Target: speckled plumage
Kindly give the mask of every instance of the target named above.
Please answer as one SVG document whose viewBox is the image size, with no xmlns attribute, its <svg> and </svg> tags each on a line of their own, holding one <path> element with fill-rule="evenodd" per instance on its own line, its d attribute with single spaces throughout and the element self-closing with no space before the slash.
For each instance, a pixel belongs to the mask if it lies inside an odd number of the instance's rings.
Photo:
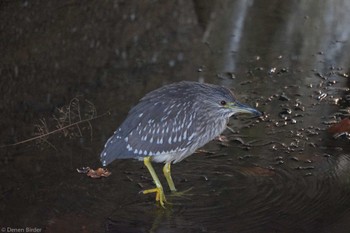
<svg viewBox="0 0 350 233">
<path fill-rule="evenodd" d="M 203 146 L 212 139 L 221 134 L 225 128 L 228 121 L 229 117 L 238 112 L 238 108 L 228 108 L 224 103 L 233 103 L 242 109 L 246 107 L 236 101 L 232 93 L 229 89 L 220 86 L 195 82 L 185 81 L 164 86 L 149 93 L 142 98 L 137 105 L 131 109 L 126 119 L 108 140 L 101 154 L 101 160 L 104 166 L 116 159 L 126 159 L 130 158 L 141 159 L 147 156 L 152 156 L 152 161 L 159 162 L 178 162 L 190 155 L 197 149 Z M 255 110 L 249 108 L 250 111 Z"/>
</svg>

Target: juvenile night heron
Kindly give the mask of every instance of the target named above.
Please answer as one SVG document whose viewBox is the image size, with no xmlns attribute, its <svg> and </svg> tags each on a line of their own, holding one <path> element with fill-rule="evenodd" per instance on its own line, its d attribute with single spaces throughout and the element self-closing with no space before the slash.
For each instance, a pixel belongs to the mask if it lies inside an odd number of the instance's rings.
<svg viewBox="0 0 350 233">
<path fill-rule="evenodd" d="M 176 163 L 191 155 L 197 149 L 203 146 L 210 141 L 221 134 L 225 129 L 230 117 L 237 113 L 249 113 L 257 115 L 261 115 L 261 113 L 255 109 L 249 107 L 238 102 L 230 90 L 220 86 L 196 82 L 184 81 L 164 86 L 149 93 L 142 98 L 137 105 L 131 109 L 126 119 L 108 140 L 101 154 L 101 160 L 104 167 L 116 159 L 135 159 L 142 160 L 149 171 L 154 181 L 156 187 L 152 189 L 144 190 L 144 194 L 156 192 L 156 199 L 163 207 L 166 200 L 162 186 L 151 164 L 151 161 L 165 163 L 163 169 L 164 175 L 171 191 L 177 191 L 171 176 L 170 169 L 171 163 Z"/>
</svg>

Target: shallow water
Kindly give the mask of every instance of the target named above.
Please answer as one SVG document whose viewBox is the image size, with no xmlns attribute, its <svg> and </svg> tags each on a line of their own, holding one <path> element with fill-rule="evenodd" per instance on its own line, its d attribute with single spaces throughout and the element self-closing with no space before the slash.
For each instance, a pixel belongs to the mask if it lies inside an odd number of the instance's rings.
<svg viewBox="0 0 350 233">
<path fill-rule="evenodd" d="M 57 121 L 52 117 L 60 115 L 56 109 L 69 105 L 75 96 L 79 99 L 79 112 L 72 106 L 70 119 L 84 118 L 94 107 L 95 115 L 110 114 L 72 128 L 64 134 L 52 134 L 41 144 L 37 141 L 1 148 L 0 195 L 0 226 L 9 230 L 35 227 L 46 232 L 305 232 L 349 232 L 350 208 L 350 168 L 349 141 L 345 138 L 334 139 L 327 131 L 329 125 L 348 115 L 349 101 L 348 95 L 349 33 L 349 2 L 340 0 L 335 2 L 305 1 L 270 1 L 268 5 L 258 1 L 222 1 L 218 3 L 200 1 L 171 3 L 91 2 L 87 5 L 49 1 L 36 5 L 25 1 L 20 3 L 8 2 L 1 5 L 1 34 L 3 38 L 14 38 L 0 45 L 4 53 L 0 61 L 2 81 L 1 88 L 5 98 L 1 106 L 1 145 L 7 145 L 32 137 L 36 131 L 35 125 L 45 123 L 49 131 L 57 128 Z M 150 176 L 141 162 L 129 160 L 116 161 L 107 167 L 113 175 L 102 179 L 91 179 L 75 170 L 81 166 L 100 167 L 99 154 L 106 140 L 123 120 L 131 107 L 147 92 L 168 83 L 182 80 L 196 80 L 219 84 L 231 88 L 240 100 L 264 112 L 264 116 L 256 119 L 239 116 L 233 118 L 224 134 L 226 141 L 212 141 L 199 152 L 172 167 L 174 182 L 181 195 L 171 194 L 161 176 L 169 203 L 165 210 L 155 204 L 153 195 L 138 194 L 142 190 L 153 186 Z M 161 174 L 161 164 L 155 164 L 155 169 Z"/>
</svg>

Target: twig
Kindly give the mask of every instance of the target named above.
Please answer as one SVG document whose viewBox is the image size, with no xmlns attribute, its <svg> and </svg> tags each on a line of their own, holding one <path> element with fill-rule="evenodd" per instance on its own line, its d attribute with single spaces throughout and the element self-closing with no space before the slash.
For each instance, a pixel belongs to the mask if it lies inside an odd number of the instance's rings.
<svg viewBox="0 0 350 233">
<path fill-rule="evenodd" d="M 75 122 L 52 131 L 45 134 L 41 135 L 28 139 L 18 142 L 12 144 L 2 145 L 1 144 L 0 148 L 10 147 L 11 146 L 15 146 L 33 141 L 43 138 L 61 131 L 74 126 L 78 126 L 80 124 L 87 122 L 90 124 L 90 121 L 93 120 L 103 117 L 103 116 L 110 115 L 110 113 L 109 111 L 107 112 L 92 118 L 82 120 L 78 122 Z"/>
</svg>

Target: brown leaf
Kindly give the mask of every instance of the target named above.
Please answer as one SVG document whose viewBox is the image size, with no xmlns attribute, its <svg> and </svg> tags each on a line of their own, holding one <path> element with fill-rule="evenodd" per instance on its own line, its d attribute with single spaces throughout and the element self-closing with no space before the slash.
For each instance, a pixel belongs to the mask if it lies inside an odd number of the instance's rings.
<svg viewBox="0 0 350 233">
<path fill-rule="evenodd" d="M 91 177 L 92 178 L 96 178 L 107 177 L 111 175 L 111 171 L 110 173 L 106 168 L 99 168 L 95 170 L 91 169 L 88 171 L 87 176 Z"/>
<path fill-rule="evenodd" d="M 98 168 L 95 170 L 88 167 L 81 167 L 83 168 L 78 168 L 77 171 L 78 173 L 82 173 L 87 175 L 88 177 L 95 178 L 107 177 L 111 175 L 111 172 L 106 169 L 108 168 Z"/>
<path fill-rule="evenodd" d="M 346 132 L 350 133 L 350 119 L 348 118 L 346 118 L 328 128 L 328 132 L 334 135 Z"/>
</svg>

